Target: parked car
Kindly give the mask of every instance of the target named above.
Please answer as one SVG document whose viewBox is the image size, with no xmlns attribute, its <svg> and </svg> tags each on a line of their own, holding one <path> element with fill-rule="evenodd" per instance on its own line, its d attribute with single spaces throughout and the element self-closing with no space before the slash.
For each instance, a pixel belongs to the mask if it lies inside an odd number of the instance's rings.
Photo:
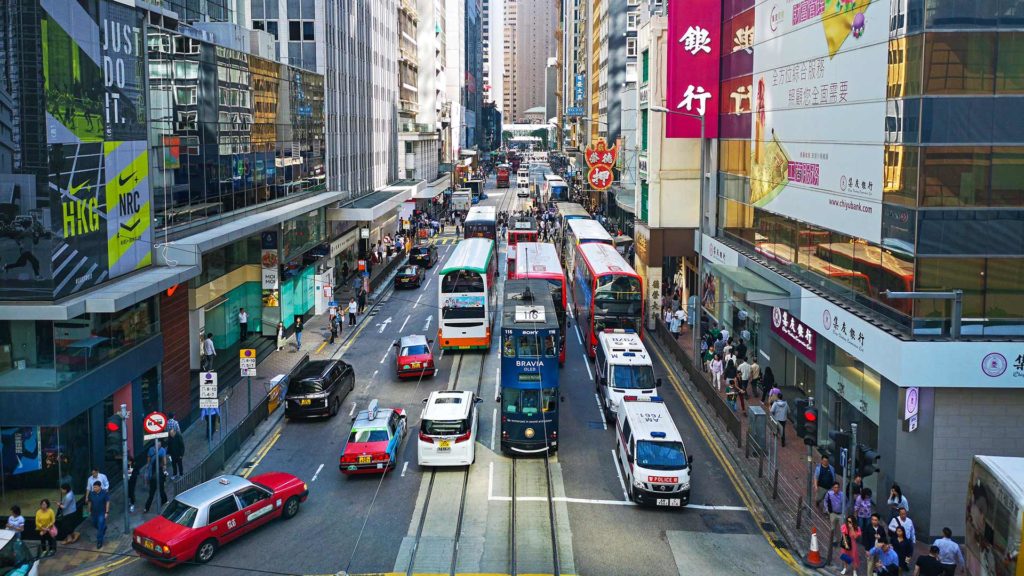
<svg viewBox="0 0 1024 576">
<path fill-rule="evenodd" d="M 11 530 L 0 529 L 0 575 L 7 576 L 36 576 L 38 572 L 39 561 L 27 545 L 20 538 L 16 537 L 17 533 Z"/>
<path fill-rule="evenodd" d="M 406 265 L 399 270 L 395 278 L 395 288 L 415 288 L 421 286 L 425 276 L 424 269 L 417 265 Z"/>
<path fill-rule="evenodd" d="M 320 416 L 334 416 L 339 410 L 343 400 L 354 388 L 355 382 L 354 371 L 351 365 L 341 360 L 307 360 L 299 366 L 290 381 L 285 398 L 285 416 L 289 418 Z"/>
<path fill-rule="evenodd" d="M 439 259 L 437 247 L 433 243 L 427 242 L 423 242 L 413 247 L 410 253 L 408 261 L 411 264 L 415 264 L 428 269 L 433 267 Z"/>
<path fill-rule="evenodd" d="M 433 341 L 422 335 L 408 335 L 393 344 L 397 348 L 396 373 L 399 378 L 435 376 L 436 370 L 433 354 L 430 345 Z"/>
</svg>

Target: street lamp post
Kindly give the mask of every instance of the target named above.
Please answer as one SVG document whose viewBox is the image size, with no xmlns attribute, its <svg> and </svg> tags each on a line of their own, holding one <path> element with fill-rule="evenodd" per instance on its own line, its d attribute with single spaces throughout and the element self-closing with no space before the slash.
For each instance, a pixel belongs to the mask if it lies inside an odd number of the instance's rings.
<svg viewBox="0 0 1024 576">
<path fill-rule="evenodd" d="M 650 111 L 695 118 L 700 121 L 700 152 L 699 214 L 698 231 L 695 249 L 697 261 L 696 297 L 693 319 L 694 324 L 691 328 L 693 339 L 693 357 L 695 365 L 700 365 L 700 333 L 703 284 L 702 245 L 702 238 L 704 231 L 705 203 L 706 189 L 706 120 L 704 114 L 697 114 L 685 113 L 667 109 L 663 106 L 651 106 Z"/>
</svg>

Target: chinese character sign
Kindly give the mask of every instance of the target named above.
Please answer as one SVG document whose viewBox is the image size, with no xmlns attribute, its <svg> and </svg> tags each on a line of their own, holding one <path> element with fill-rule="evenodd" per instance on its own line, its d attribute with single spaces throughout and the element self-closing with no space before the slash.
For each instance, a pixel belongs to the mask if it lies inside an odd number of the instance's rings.
<svg viewBox="0 0 1024 576">
<path fill-rule="evenodd" d="M 812 363 L 816 362 L 816 351 L 815 332 L 808 326 L 793 316 L 786 310 L 773 306 L 772 313 L 771 331 L 802 354 Z"/>
<path fill-rule="evenodd" d="M 669 28 L 667 90 L 665 107 L 672 111 L 705 117 L 705 137 L 716 138 L 718 133 L 720 33 L 722 29 L 721 22 L 721 3 L 714 0 L 675 0 L 669 4 Z M 668 114 L 666 120 L 666 138 L 695 138 L 700 136 L 700 120 L 675 114 Z"/>
<path fill-rule="evenodd" d="M 614 179 L 612 169 L 618 156 L 618 145 L 608 149 L 606 141 L 599 138 L 585 149 L 585 159 L 589 167 L 588 181 L 594 190 L 604 190 L 610 187 Z"/>
</svg>

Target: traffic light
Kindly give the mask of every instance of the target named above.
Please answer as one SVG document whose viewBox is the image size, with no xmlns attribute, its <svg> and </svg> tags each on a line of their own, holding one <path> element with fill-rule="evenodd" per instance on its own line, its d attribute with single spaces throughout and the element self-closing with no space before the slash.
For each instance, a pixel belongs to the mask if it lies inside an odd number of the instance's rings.
<svg viewBox="0 0 1024 576">
<path fill-rule="evenodd" d="M 871 449 L 867 446 L 863 444 L 858 444 L 856 448 L 856 460 L 855 473 L 865 478 L 875 473 L 878 469 L 878 463 L 880 456 L 877 451 Z"/>
<path fill-rule="evenodd" d="M 794 401 L 796 415 L 795 424 L 795 429 L 796 435 L 800 438 L 805 438 L 806 434 L 806 422 L 805 418 L 809 403 L 806 399 L 798 399 Z"/>
<path fill-rule="evenodd" d="M 122 423 L 122 417 L 118 414 L 113 414 L 107 418 L 105 426 L 107 433 L 119 433 L 121 429 Z"/>
<path fill-rule="evenodd" d="M 817 408 L 813 407 L 809 407 L 805 409 L 803 416 L 804 422 L 804 443 L 809 446 L 817 446 L 818 430 L 818 417 Z"/>
</svg>

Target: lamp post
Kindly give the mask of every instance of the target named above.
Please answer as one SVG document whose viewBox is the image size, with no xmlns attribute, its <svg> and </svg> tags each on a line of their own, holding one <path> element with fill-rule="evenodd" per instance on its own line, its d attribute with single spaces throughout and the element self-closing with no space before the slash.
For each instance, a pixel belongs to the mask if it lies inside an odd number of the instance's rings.
<svg viewBox="0 0 1024 576">
<path fill-rule="evenodd" d="M 699 363 L 700 353 L 700 335 L 703 282 L 702 247 L 702 238 L 704 231 L 706 185 L 706 120 L 704 115 L 687 113 L 670 110 L 663 106 L 653 106 L 648 109 L 653 112 L 682 116 L 698 119 L 700 123 L 700 153 L 699 214 L 698 231 L 695 249 L 697 259 L 696 300 L 695 305 L 696 309 L 693 316 L 694 323 L 692 327 L 693 341 L 693 356 L 695 365 Z"/>
</svg>

